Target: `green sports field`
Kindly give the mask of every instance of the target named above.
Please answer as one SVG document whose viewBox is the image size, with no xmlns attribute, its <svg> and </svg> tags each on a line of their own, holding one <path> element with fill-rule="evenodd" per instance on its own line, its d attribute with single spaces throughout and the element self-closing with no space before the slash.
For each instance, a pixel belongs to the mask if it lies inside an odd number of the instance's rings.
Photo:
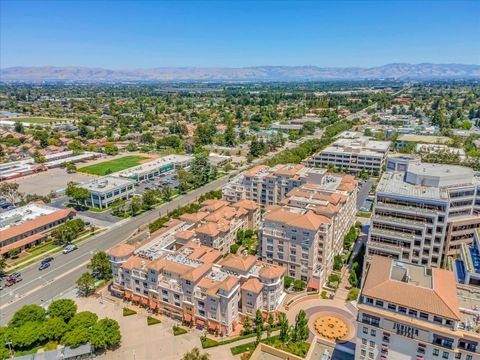
<svg viewBox="0 0 480 360">
<path fill-rule="evenodd" d="M 132 156 L 127 156 L 87 166 L 78 169 L 77 171 L 90 174 L 102 176 L 111 173 L 119 171 L 133 167 L 138 165 L 144 160 L 149 158 L 147 157 L 136 155 L 130 155 Z"/>
</svg>

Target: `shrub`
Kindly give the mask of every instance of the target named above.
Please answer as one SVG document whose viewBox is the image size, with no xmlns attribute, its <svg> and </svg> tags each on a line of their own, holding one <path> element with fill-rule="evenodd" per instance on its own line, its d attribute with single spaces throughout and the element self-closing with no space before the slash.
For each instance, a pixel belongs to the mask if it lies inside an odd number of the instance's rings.
<svg viewBox="0 0 480 360">
<path fill-rule="evenodd" d="M 299 291 L 305 289 L 306 285 L 304 281 L 297 279 L 296 281 L 295 279 L 293 286 L 295 291 Z"/>
<path fill-rule="evenodd" d="M 328 299 L 328 295 L 326 291 L 322 291 L 321 294 L 322 299 Z"/>
<path fill-rule="evenodd" d="M 334 282 L 330 282 L 329 281 L 328 286 L 333 289 L 337 289 L 339 285 L 339 282 L 337 281 L 332 281 Z"/>
<path fill-rule="evenodd" d="M 183 335 L 181 334 L 185 334 L 187 333 L 187 329 L 186 331 L 185 329 L 178 326 L 173 325 L 175 326 L 172 327 L 174 336 Z"/>
<path fill-rule="evenodd" d="M 123 308 L 123 316 L 129 316 L 133 315 L 137 313 L 136 311 L 128 308 Z"/>
<path fill-rule="evenodd" d="M 232 244 L 230 247 L 230 251 L 232 254 L 236 254 L 240 246 L 239 245 L 235 243 L 236 244 Z"/>
<path fill-rule="evenodd" d="M 352 301 L 357 299 L 359 295 L 359 289 L 357 288 L 351 288 L 347 296 L 347 301 Z"/>
<path fill-rule="evenodd" d="M 289 277 L 290 276 L 285 276 L 284 279 L 284 288 L 287 289 L 290 287 L 293 281 L 293 278 Z"/>
<path fill-rule="evenodd" d="M 339 282 L 340 280 L 340 279 L 339 275 L 335 274 L 330 274 L 328 278 L 328 282 Z"/>
<path fill-rule="evenodd" d="M 201 336 L 200 338 L 202 346 L 202 348 L 206 349 L 209 348 L 214 347 L 219 345 L 219 342 L 216 341 L 212 339 L 208 338 L 204 336 Z"/>
<path fill-rule="evenodd" d="M 159 319 L 149 316 L 147 318 L 147 325 L 149 326 L 161 323 L 161 321 Z"/>
</svg>

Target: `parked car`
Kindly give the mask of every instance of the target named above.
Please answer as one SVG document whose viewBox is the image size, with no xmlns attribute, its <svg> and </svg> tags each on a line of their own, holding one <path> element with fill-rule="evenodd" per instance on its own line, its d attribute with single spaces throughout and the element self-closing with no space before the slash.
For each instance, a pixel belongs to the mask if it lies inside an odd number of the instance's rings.
<svg viewBox="0 0 480 360">
<path fill-rule="evenodd" d="M 50 262 L 45 262 L 47 263 L 41 263 L 41 264 L 38 269 L 39 270 L 41 271 L 49 267 L 50 266 Z"/>
<path fill-rule="evenodd" d="M 64 254 L 67 254 L 79 248 L 75 245 L 71 244 L 72 245 L 67 245 L 63 251 Z"/>
<path fill-rule="evenodd" d="M 14 272 L 10 275 L 16 278 L 21 278 L 21 273 L 19 272 Z"/>
</svg>

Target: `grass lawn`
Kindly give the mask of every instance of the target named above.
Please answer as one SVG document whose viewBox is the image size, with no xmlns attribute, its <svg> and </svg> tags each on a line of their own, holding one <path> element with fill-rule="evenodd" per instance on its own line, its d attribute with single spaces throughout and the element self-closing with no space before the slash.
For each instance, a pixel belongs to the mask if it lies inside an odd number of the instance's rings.
<svg viewBox="0 0 480 360">
<path fill-rule="evenodd" d="M 140 165 L 141 161 L 149 158 L 137 155 L 130 155 L 108 161 L 102 162 L 88 166 L 80 168 L 76 171 L 96 175 L 103 176 L 110 172 L 115 172 L 130 168 L 135 166 Z"/>
<path fill-rule="evenodd" d="M 68 119 L 55 118 L 41 117 L 17 117 L 19 118 L 15 118 L 12 120 L 27 123 L 39 123 L 43 124 L 53 122 L 61 122 L 68 121 Z"/>
<path fill-rule="evenodd" d="M 161 321 L 159 319 L 149 316 L 147 318 L 147 325 L 149 326 L 161 323 Z"/>
<path fill-rule="evenodd" d="M 294 343 L 290 343 L 286 344 L 281 341 L 279 335 L 270 337 L 270 339 L 264 339 L 260 342 L 268 344 L 276 348 L 293 354 L 301 357 L 305 357 L 308 352 L 310 345 L 309 343 L 302 341 L 298 341 Z M 236 346 L 230 349 L 232 354 L 237 355 L 249 351 L 253 351 L 255 348 L 255 341 Z"/>
<path fill-rule="evenodd" d="M 174 336 L 176 336 L 188 333 L 189 332 L 185 329 L 177 326 L 173 326 L 173 332 Z"/>
<path fill-rule="evenodd" d="M 136 311 L 128 308 L 123 308 L 123 316 L 129 316 L 133 315 L 137 313 Z"/>
</svg>

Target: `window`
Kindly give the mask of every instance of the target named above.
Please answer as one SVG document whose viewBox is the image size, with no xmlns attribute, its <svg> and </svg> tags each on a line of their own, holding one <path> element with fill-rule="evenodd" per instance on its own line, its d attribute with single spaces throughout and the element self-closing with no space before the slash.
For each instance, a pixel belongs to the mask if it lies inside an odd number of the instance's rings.
<svg viewBox="0 0 480 360">
<path fill-rule="evenodd" d="M 389 303 L 388 305 L 388 309 L 394 311 L 396 311 L 396 305 L 392 304 Z"/>
<path fill-rule="evenodd" d="M 466 358 L 466 360 L 472 360 L 473 359 L 472 355 L 467 355 Z"/>
<path fill-rule="evenodd" d="M 369 357 L 371 359 L 375 358 L 374 357 L 374 353 L 373 352 L 369 352 L 368 358 Z"/>
<path fill-rule="evenodd" d="M 368 334 L 368 328 L 367 327 L 363 327 L 363 332 L 364 334 Z"/>
<path fill-rule="evenodd" d="M 449 357 L 449 353 L 444 351 L 442 355 L 443 360 L 444 359 L 448 359 Z"/>
<path fill-rule="evenodd" d="M 375 347 L 375 342 L 374 341 L 370 341 L 369 344 L 370 347 Z"/>
<path fill-rule="evenodd" d="M 363 345 L 367 345 L 367 339 L 363 338 L 362 339 L 362 343 Z"/>
<path fill-rule="evenodd" d="M 439 349 L 433 349 L 433 354 L 434 356 L 438 356 L 439 354 Z"/>
<path fill-rule="evenodd" d="M 361 349 L 361 355 L 364 356 L 366 355 L 366 350 L 365 349 Z"/>
<path fill-rule="evenodd" d="M 423 312 L 420 312 L 420 318 L 424 320 L 428 320 L 428 314 Z"/>
<path fill-rule="evenodd" d="M 373 299 L 371 298 L 366 298 L 366 303 L 369 304 L 373 305 Z"/>
<path fill-rule="evenodd" d="M 376 330 L 375 329 L 371 329 L 371 336 L 376 336 Z"/>
<path fill-rule="evenodd" d="M 404 314 L 406 314 L 407 310 L 405 307 L 403 307 L 399 306 L 398 308 L 398 312 Z"/>
<path fill-rule="evenodd" d="M 384 305 L 383 301 L 377 300 L 376 299 L 375 305 L 379 307 L 383 307 Z"/>
<path fill-rule="evenodd" d="M 409 309 L 408 313 L 410 316 L 417 317 L 417 311 L 415 310 Z"/>
</svg>

